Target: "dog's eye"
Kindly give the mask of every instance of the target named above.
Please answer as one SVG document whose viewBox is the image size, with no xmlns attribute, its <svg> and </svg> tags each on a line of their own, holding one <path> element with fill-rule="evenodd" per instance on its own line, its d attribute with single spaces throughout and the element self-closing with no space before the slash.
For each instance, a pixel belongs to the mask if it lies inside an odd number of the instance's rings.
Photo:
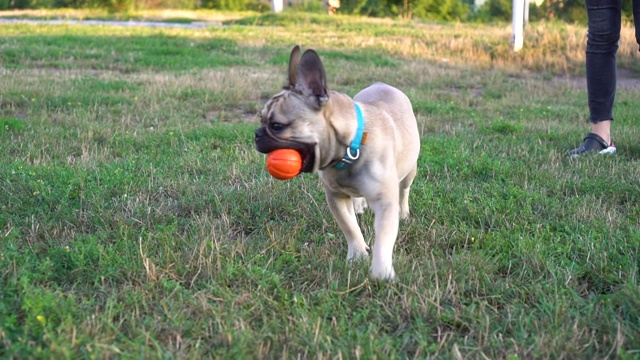
<svg viewBox="0 0 640 360">
<path fill-rule="evenodd" d="M 273 122 L 269 125 L 271 129 L 275 131 L 279 131 L 285 128 L 285 125 L 280 123 L 274 122 Z"/>
</svg>

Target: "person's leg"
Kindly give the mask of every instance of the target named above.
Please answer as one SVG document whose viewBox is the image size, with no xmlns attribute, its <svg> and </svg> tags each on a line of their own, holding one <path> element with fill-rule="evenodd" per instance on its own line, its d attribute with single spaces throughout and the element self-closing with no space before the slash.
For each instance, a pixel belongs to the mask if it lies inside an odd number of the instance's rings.
<svg viewBox="0 0 640 360">
<path fill-rule="evenodd" d="M 587 81 L 588 103 L 590 113 L 591 131 L 585 139 L 583 145 L 569 152 L 569 156 L 578 156 L 589 151 L 608 152 L 615 152 L 615 147 L 612 146 L 610 128 L 613 117 L 612 113 L 616 90 L 616 74 L 618 42 L 620 38 L 622 0 L 585 0 L 588 19 L 588 28 L 586 54 L 586 75 Z"/>
<path fill-rule="evenodd" d="M 640 0 L 633 0 L 633 14 L 635 30 L 635 35 L 638 45 L 640 45 Z M 639 50 L 640 52 L 640 47 Z"/>
<path fill-rule="evenodd" d="M 586 0 L 586 5 L 588 17 L 588 27 L 586 57 L 586 66 L 588 97 L 590 113 L 590 120 L 592 124 L 592 132 L 602 137 L 608 144 L 611 140 L 610 127 L 613 117 L 612 113 L 616 90 L 616 73 L 618 42 L 620 37 L 621 19 L 621 0 Z"/>
<path fill-rule="evenodd" d="M 599 136 L 603 139 L 606 144 L 612 144 L 611 137 L 611 124 L 612 120 L 602 120 L 602 121 L 591 123 L 591 133 L 595 134 Z"/>
</svg>

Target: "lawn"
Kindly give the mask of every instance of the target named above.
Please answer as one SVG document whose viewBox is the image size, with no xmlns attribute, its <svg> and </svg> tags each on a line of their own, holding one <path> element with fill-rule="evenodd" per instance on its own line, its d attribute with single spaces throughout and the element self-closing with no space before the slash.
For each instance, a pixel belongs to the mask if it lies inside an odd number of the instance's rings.
<svg viewBox="0 0 640 360">
<path fill-rule="evenodd" d="M 579 144 L 588 130 L 584 67 L 585 26 L 549 22 L 529 25 L 522 53 L 509 52 L 509 25 L 452 24 L 293 13 L 278 14 L 205 14 L 224 25 L 193 29 L 3 23 L 0 30 L 0 358 L 353 358 L 357 359 L 434 358 L 640 358 L 640 101 L 639 61 L 631 27 L 625 26 L 618 59 L 624 75 L 616 101 L 614 131 L 618 154 L 569 160 L 564 153 Z M 413 216 L 401 224 L 394 256 L 398 280 L 388 284 L 369 280 L 367 262 L 347 263 L 344 237 L 330 214 L 316 174 L 305 174 L 289 181 L 276 181 L 265 172 L 265 156 L 254 151 L 253 136 L 261 106 L 284 85 L 289 52 L 295 43 L 318 51 L 326 67 L 329 87 L 351 95 L 378 80 L 405 90 L 413 103 L 422 137 L 419 171 L 410 200 Z M 373 238 L 373 215 L 367 212 L 359 218 L 366 240 Z"/>
</svg>

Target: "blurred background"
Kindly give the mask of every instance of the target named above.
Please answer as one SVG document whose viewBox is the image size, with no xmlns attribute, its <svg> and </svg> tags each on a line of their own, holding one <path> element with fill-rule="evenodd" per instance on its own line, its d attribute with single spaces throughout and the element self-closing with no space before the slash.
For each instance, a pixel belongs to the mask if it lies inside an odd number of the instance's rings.
<svg viewBox="0 0 640 360">
<path fill-rule="evenodd" d="M 440 21 L 483 22 L 511 21 L 512 0 L 281 0 L 285 11 L 289 9 L 312 12 L 325 12 L 376 17 L 399 17 L 407 19 L 424 19 Z M 268 12 L 272 11 L 271 1 L 267 0 L 0 0 L 0 10 L 49 9 L 65 8 L 74 9 L 103 9 L 116 13 L 145 10 L 164 9 L 178 9 L 189 10 L 208 9 L 238 11 L 249 11 Z M 560 21 L 586 23 L 586 13 L 583 0 L 529 0 L 528 5 L 528 15 L 529 21 L 547 20 L 551 19 Z M 631 0 L 623 0 L 623 15 L 627 20 L 631 18 Z"/>
</svg>

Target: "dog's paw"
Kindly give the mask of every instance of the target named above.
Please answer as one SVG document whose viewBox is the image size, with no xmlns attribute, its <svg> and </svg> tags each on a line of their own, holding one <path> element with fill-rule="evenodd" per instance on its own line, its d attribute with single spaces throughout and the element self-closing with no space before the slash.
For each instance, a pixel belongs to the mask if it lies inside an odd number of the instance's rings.
<svg viewBox="0 0 640 360">
<path fill-rule="evenodd" d="M 399 217 L 401 220 L 407 220 L 409 218 L 410 214 L 410 212 L 408 208 L 401 208 L 400 212 Z"/>
<path fill-rule="evenodd" d="M 358 198 L 353 198 L 352 201 L 355 213 L 358 214 L 362 214 L 368 206 L 367 202 L 364 198 L 360 197 Z"/>
<path fill-rule="evenodd" d="M 364 245 L 364 246 L 360 248 L 355 246 L 348 246 L 348 249 L 347 260 L 356 260 L 358 259 L 367 258 L 369 254 L 370 248 L 366 245 Z"/>
<path fill-rule="evenodd" d="M 378 265 L 374 264 L 371 269 L 371 277 L 373 280 L 386 281 L 395 281 L 396 275 L 393 266 Z"/>
</svg>

